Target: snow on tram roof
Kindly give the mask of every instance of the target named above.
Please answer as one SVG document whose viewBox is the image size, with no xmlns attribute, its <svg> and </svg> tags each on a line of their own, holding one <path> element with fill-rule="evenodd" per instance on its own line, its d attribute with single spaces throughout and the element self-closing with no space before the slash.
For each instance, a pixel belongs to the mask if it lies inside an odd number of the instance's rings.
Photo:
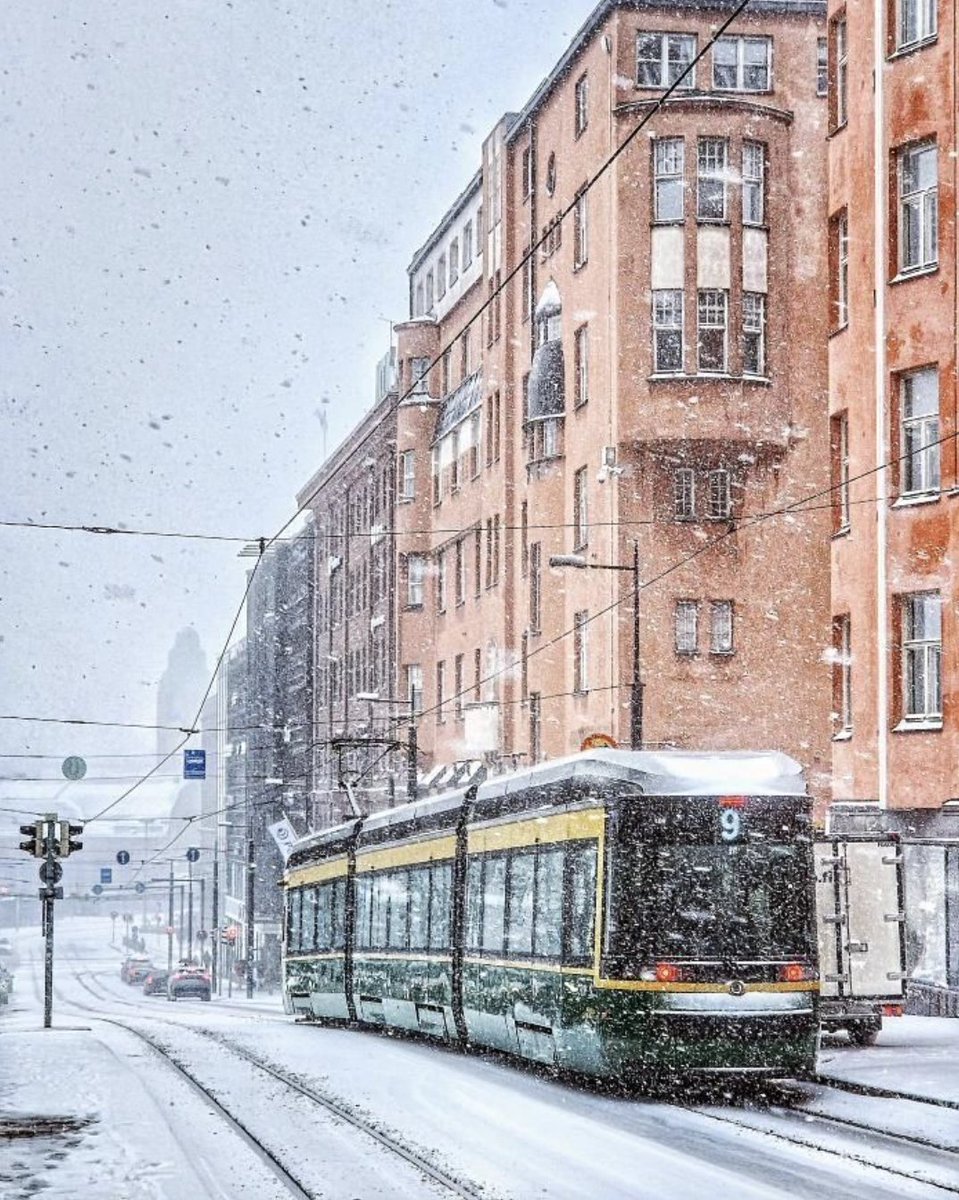
<svg viewBox="0 0 959 1200">
<path fill-rule="evenodd" d="M 477 799 L 494 798 L 537 786 L 545 786 L 576 778 L 619 780 L 635 784 L 643 795 L 722 795 L 805 796 L 807 792 L 801 764 L 783 753 L 771 751 L 745 752 L 734 751 L 704 752 L 670 750 L 656 751 L 595 750 L 558 758 L 489 779 L 479 785 Z M 363 820 L 363 829 L 369 831 L 428 817 L 460 806 L 466 788 L 456 789 L 373 814 Z M 340 838 L 357 824 L 353 819 L 338 826 L 308 835 L 296 842 L 295 850 Z"/>
</svg>

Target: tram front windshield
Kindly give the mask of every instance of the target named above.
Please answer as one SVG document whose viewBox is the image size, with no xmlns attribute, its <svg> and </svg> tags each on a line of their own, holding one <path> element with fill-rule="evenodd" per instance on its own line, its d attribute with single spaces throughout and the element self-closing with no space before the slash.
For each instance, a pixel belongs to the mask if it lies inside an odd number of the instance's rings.
<svg viewBox="0 0 959 1200">
<path fill-rule="evenodd" d="M 801 958 L 811 954 L 811 844 L 800 807 L 794 803 L 772 805 L 759 799 L 735 809 L 724 808 L 720 800 L 693 798 L 635 811 L 621 810 L 616 824 L 610 859 L 607 951 L 626 972 L 659 959 L 752 962 Z"/>
</svg>

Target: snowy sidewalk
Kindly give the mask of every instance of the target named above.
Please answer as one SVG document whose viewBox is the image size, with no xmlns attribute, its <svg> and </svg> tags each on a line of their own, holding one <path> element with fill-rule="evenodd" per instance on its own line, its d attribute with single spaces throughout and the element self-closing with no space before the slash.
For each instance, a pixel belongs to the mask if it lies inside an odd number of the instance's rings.
<svg viewBox="0 0 959 1200">
<path fill-rule="evenodd" d="M 877 1087 L 918 1097 L 959 1102 L 959 1019 L 907 1016 L 883 1020 L 883 1029 L 875 1046 L 859 1048 L 847 1045 L 839 1038 L 824 1039 L 819 1062 L 820 1075 L 843 1081 Z"/>
</svg>

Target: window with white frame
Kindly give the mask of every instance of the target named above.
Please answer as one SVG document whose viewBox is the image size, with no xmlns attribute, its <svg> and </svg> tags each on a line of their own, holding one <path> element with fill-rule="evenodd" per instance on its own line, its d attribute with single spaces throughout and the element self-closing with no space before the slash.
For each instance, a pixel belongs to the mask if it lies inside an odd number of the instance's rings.
<svg viewBox="0 0 959 1200">
<path fill-rule="evenodd" d="M 402 452 L 399 457 L 399 469 L 398 473 L 399 485 L 399 500 L 408 501 L 415 499 L 415 451 L 410 450 Z"/>
<path fill-rule="evenodd" d="M 589 348 L 588 325 L 581 325 L 574 334 L 574 403 L 577 408 L 581 407 L 587 403 L 589 398 Z"/>
<path fill-rule="evenodd" d="M 458 279 L 460 267 L 459 242 L 456 237 L 450 242 L 449 255 L 449 284 L 451 288 Z"/>
<path fill-rule="evenodd" d="M 445 705 L 446 701 L 445 690 L 445 661 L 441 660 L 436 663 L 436 698 L 435 702 L 436 718 L 437 724 L 445 723 L 446 718 Z"/>
<path fill-rule="evenodd" d="M 826 96 L 828 92 L 828 39 L 820 37 L 817 41 L 817 85 L 816 92 L 817 96 Z"/>
<path fill-rule="evenodd" d="M 412 713 L 417 714 L 421 713 L 423 708 L 423 675 L 422 666 L 418 664 L 411 664 L 406 667 L 407 696 Z"/>
<path fill-rule="evenodd" d="M 841 533 L 847 531 L 850 526 L 850 468 L 848 412 L 844 411 L 835 415 L 831 419 L 832 480 L 834 489 L 833 518 L 833 533 Z"/>
<path fill-rule="evenodd" d="M 733 623 L 734 609 L 733 600 L 713 600 L 710 604 L 710 653 L 718 655 L 730 655 L 734 653 L 734 628 Z"/>
<path fill-rule="evenodd" d="M 472 221 L 467 221 L 462 230 L 462 269 L 465 271 L 468 266 L 470 266 L 473 260 L 473 225 Z"/>
<path fill-rule="evenodd" d="M 573 690 L 578 693 L 584 693 L 588 691 L 588 633 L 589 615 L 588 611 L 584 610 L 575 613 L 574 618 L 573 641 L 574 677 Z"/>
<path fill-rule="evenodd" d="M 654 218 L 656 222 L 666 223 L 681 222 L 684 218 L 684 138 L 657 138 L 653 144 L 654 166 Z"/>
<path fill-rule="evenodd" d="M 711 519 L 728 519 L 731 515 L 731 478 L 728 470 L 722 468 L 711 470 L 708 477 L 708 514 Z"/>
<path fill-rule="evenodd" d="M 697 218 L 702 221 L 726 221 L 727 215 L 728 140 L 724 138 L 699 138 L 698 149 L 697 205 Z"/>
<path fill-rule="evenodd" d="M 836 223 L 836 236 L 837 240 L 836 255 L 837 266 L 836 295 L 837 329 L 845 327 L 849 321 L 849 241 L 848 214 L 844 211 L 839 217 Z"/>
<path fill-rule="evenodd" d="M 716 90 L 721 90 L 758 93 L 772 91 L 772 39 L 768 37 L 740 37 L 719 37 L 713 47 L 713 85 Z"/>
<path fill-rule="evenodd" d="M 436 606 L 438 611 L 445 611 L 447 604 L 446 550 L 438 550 L 436 556 Z"/>
<path fill-rule="evenodd" d="M 899 159 L 900 224 L 899 229 L 900 253 L 900 269 L 904 272 L 922 269 L 938 262 L 938 154 L 935 142 L 900 150 Z"/>
<path fill-rule="evenodd" d="M 437 269 L 437 298 L 441 299 L 445 296 L 447 288 L 447 256 L 444 254 L 439 257 Z"/>
<path fill-rule="evenodd" d="M 431 361 L 430 357 L 415 357 L 410 360 L 411 370 L 411 389 L 413 394 L 424 394 L 428 392 L 428 378 Z"/>
<path fill-rule="evenodd" d="M 753 141 L 744 141 L 742 148 L 742 194 L 743 210 L 742 215 L 743 223 L 747 225 L 761 226 L 764 221 L 765 167 L 765 144 Z"/>
<path fill-rule="evenodd" d="M 678 655 L 695 655 L 698 651 L 698 625 L 699 601 L 684 599 L 676 601 L 675 612 L 675 650 Z"/>
<path fill-rule="evenodd" d="M 588 260 L 588 192 L 584 189 L 577 194 L 574 204 L 573 217 L 574 251 L 573 261 L 574 269 L 580 268 L 586 264 Z"/>
<path fill-rule="evenodd" d="M 575 87 L 575 97 L 574 102 L 575 106 L 574 121 L 575 135 L 578 136 L 584 132 L 588 124 L 588 76 L 585 72 L 577 81 Z"/>
<path fill-rule="evenodd" d="M 845 733 L 851 732 L 853 727 L 852 704 L 852 667 L 851 618 L 850 614 L 844 614 L 834 618 L 834 681 L 833 686 L 835 713 L 840 730 Z"/>
<path fill-rule="evenodd" d="M 432 482 L 432 502 L 434 506 L 440 504 L 442 497 L 442 480 L 441 457 L 440 449 L 439 445 L 434 445 L 431 454 Z"/>
<path fill-rule="evenodd" d="M 901 596 L 903 717 L 908 721 L 939 720 L 942 715 L 941 686 L 941 659 L 942 649 L 940 596 L 937 591 Z"/>
<path fill-rule="evenodd" d="M 584 548 L 588 545 L 589 532 L 588 513 L 588 490 L 587 467 L 583 466 L 574 473 L 573 516 L 574 533 L 573 542 L 573 549 L 577 551 Z"/>
<path fill-rule="evenodd" d="M 431 270 L 427 272 L 425 283 L 426 296 L 425 301 L 426 311 L 428 312 L 433 308 L 435 301 L 435 279 L 434 272 Z"/>
<path fill-rule="evenodd" d="M 725 290 L 708 289 L 698 291 L 698 302 L 697 362 L 699 371 L 703 373 L 724 373 L 727 368 L 727 334 L 728 322 L 727 307 L 728 295 Z"/>
<path fill-rule="evenodd" d="M 683 291 L 678 289 L 657 289 L 652 292 L 653 320 L 653 369 L 656 374 L 671 374 L 682 373 L 684 356 L 683 335 Z"/>
<path fill-rule="evenodd" d="M 834 21 L 833 28 L 834 46 L 836 66 L 834 115 L 836 128 L 846 125 L 848 118 L 848 31 L 846 18 L 844 14 Z"/>
<path fill-rule="evenodd" d="M 466 596 L 466 551 L 464 538 L 458 538 L 455 544 L 455 601 L 457 606 L 464 604 Z"/>
<path fill-rule="evenodd" d="M 763 293 L 743 292 L 742 332 L 743 346 L 743 374 L 760 377 L 766 375 L 766 360 L 765 355 L 766 297 Z"/>
<path fill-rule="evenodd" d="M 937 0 L 898 0 L 897 41 L 897 49 L 904 49 L 935 37 L 937 32 Z"/>
<path fill-rule="evenodd" d="M 425 295 L 424 284 L 421 282 L 416 285 L 415 293 L 414 316 L 419 317 L 423 316 L 425 312 Z"/>
<path fill-rule="evenodd" d="M 673 474 L 673 500 L 674 516 L 676 520 L 691 520 L 695 518 L 695 473 L 692 468 L 677 468 Z"/>
<path fill-rule="evenodd" d="M 425 558 L 420 554 L 410 554 L 407 558 L 407 606 L 412 607 L 422 607 L 424 600 Z"/>
<path fill-rule="evenodd" d="M 454 657 L 454 719 L 458 721 L 464 720 L 464 656 L 461 652 Z"/>
<path fill-rule="evenodd" d="M 696 36 L 682 34 L 641 32 L 637 36 L 637 83 L 639 87 L 656 88 L 666 88 L 675 83 L 696 57 Z M 691 68 L 678 86 L 683 89 L 695 87 L 695 70 Z"/>
<path fill-rule="evenodd" d="M 938 492 L 940 487 L 939 388 L 938 369 L 934 367 L 904 375 L 900 382 L 901 408 L 901 495 L 913 495 Z"/>
<path fill-rule="evenodd" d="M 530 543 L 529 552 L 529 622 L 531 632 L 538 633 L 541 629 L 542 607 L 542 547 L 540 542 Z"/>
<path fill-rule="evenodd" d="M 532 195 L 534 187 L 533 164 L 533 153 L 531 145 L 524 148 L 522 152 L 521 163 L 521 172 L 522 194 L 525 199 Z"/>
</svg>

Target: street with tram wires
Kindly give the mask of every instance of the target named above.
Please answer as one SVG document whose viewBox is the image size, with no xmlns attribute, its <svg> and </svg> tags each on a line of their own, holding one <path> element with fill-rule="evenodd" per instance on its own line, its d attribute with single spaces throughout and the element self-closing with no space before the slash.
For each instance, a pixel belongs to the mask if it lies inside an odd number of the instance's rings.
<svg viewBox="0 0 959 1200">
<path fill-rule="evenodd" d="M 783 1081 L 767 1091 L 699 1094 L 686 1085 L 654 1094 L 618 1091 L 532 1069 L 501 1057 L 453 1050 L 371 1030 L 300 1023 L 283 1013 L 277 993 L 172 1003 L 120 981 L 123 947 L 110 941 L 110 921 L 105 916 L 63 919 L 59 928 L 52 1029 L 42 1030 L 43 960 L 39 928 L 22 928 L 11 939 L 19 958 L 15 989 L 0 1017 L 0 1102 L 7 1131 L 15 1120 L 35 1127 L 31 1138 L 0 1137 L 0 1182 L 5 1200 L 25 1200 L 38 1194 L 128 1200 L 198 1197 L 403 1197 L 463 1196 L 502 1200 L 703 1196 L 855 1198 L 930 1197 L 959 1192 L 959 1085 L 954 1072 L 959 1036 L 955 1021 L 907 1017 L 887 1025 L 876 1046 L 857 1050 L 838 1037 L 823 1044 L 818 1082 Z"/>
</svg>

